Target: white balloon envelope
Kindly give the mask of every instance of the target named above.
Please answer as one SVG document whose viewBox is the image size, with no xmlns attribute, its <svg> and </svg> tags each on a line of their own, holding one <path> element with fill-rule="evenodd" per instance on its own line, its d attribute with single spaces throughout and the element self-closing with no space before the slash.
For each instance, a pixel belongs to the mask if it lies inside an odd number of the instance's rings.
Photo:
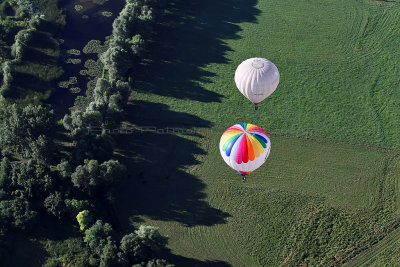
<svg viewBox="0 0 400 267">
<path fill-rule="evenodd" d="M 245 182 L 245 176 L 260 167 L 265 162 L 269 155 L 271 147 L 271 143 L 268 135 L 263 129 L 255 125 L 247 123 L 241 123 L 229 127 L 223 134 L 220 140 L 220 154 L 226 163 L 244 177 Z"/>
<path fill-rule="evenodd" d="M 236 85 L 240 92 L 253 103 L 256 110 L 259 103 L 274 92 L 279 84 L 280 76 L 278 69 L 272 62 L 264 58 L 251 58 L 242 62 L 237 68 L 235 72 L 235 77 L 234 77 Z"/>
</svg>

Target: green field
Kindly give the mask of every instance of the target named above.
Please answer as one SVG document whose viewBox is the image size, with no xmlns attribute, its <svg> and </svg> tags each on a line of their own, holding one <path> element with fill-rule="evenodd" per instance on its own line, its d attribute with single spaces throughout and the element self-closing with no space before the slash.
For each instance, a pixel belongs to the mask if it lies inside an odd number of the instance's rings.
<svg viewBox="0 0 400 267">
<path fill-rule="evenodd" d="M 116 213 L 123 229 L 143 222 L 160 227 L 162 233 L 170 236 L 169 247 L 177 256 L 171 260 L 181 266 L 209 265 L 256 266 L 297 266 L 302 263 L 319 266 L 346 262 L 397 228 L 399 219 L 399 188 L 400 108 L 399 61 L 400 3 L 373 1 L 271 1 L 226 0 L 189 3 L 181 1 L 171 5 L 163 22 L 156 27 L 157 37 L 149 48 L 151 59 L 141 68 L 132 102 L 127 111 L 126 125 L 135 127 L 152 126 L 162 129 L 176 127 L 198 130 L 194 135 L 159 134 L 149 131 L 119 137 L 119 155 L 130 169 L 132 179 L 122 184 L 115 205 Z M 267 163 L 248 177 L 248 183 L 242 184 L 239 176 L 224 163 L 219 154 L 218 143 L 224 129 L 239 122 L 255 123 L 271 134 L 272 151 Z M 273 61 L 280 70 L 281 82 L 276 92 L 264 102 L 256 113 L 236 88 L 233 79 L 234 71 L 240 62 L 249 57 L 264 57 Z M 384 260 L 395 261 L 389 253 Z"/>
<path fill-rule="evenodd" d="M 360 266 L 397 266 L 400 261 L 400 230 L 398 229 L 391 233 L 383 239 L 378 243 L 365 251 L 344 265 L 345 267 Z"/>
</svg>

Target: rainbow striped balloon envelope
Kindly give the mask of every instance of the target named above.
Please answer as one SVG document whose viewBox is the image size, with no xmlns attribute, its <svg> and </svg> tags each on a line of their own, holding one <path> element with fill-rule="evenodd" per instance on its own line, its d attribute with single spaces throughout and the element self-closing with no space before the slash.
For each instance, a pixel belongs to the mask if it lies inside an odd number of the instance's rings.
<svg viewBox="0 0 400 267">
<path fill-rule="evenodd" d="M 269 137 L 263 129 L 255 125 L 247 123 L 241 123 L 229 127 L 223 134 L 220 140 L 220 152 L 225 162 L 232 168 L 237 171 L 242 175 L 246 175 L 257 169 L 265 162 L 268 157 L 270 152 L 271 144 Z"/>
</svg>

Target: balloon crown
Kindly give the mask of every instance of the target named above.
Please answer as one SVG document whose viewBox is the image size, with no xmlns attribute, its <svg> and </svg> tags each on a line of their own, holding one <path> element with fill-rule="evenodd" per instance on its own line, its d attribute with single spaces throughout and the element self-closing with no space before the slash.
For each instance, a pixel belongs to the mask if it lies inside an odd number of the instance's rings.
<svg viewBox="0 0 400 267">
<path fill-rule="evenodd" d="M 264 63 L 260 61 L 262 60 L 258 59 L 254 59 L 252 63 L 252 66 L 257 69 L 263 68 L 264 67 Z"/>
</svg>

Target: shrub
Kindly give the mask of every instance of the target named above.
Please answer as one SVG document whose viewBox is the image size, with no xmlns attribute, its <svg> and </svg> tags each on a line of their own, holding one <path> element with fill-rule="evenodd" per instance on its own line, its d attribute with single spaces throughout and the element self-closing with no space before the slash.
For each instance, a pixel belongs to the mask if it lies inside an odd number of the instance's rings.
<svg viewBox="0 0 400 267">
<path fill-rule="evenodd" d="M 71 55 L 75 55 L 79 56 L 81 53 L 81 51 L 77 49 L 70 49 L 66 51 L 67 53 L 67 54 Z"/>
<path fill-rule="evenodd" d="M 72 87 L 71 89 L 70 87 L 70 92 L 76 94 L 80 93 L 81 89 L 78 87 Z"/>
<path fill-rule="evenodd" d="M 74 7 L 77 12 L 81 11 L 83 8 L 83 6 L 81 5 L 75 5 Z"/>
<path fill-rule="evenodd" d="M 84 210 L 80 212 L 79 212 L 76 218 L 79 224 L 81 232 L 82 231 L 86 229 L 87 229 L 92 222 L 92 216 L 91 216 L 89 211 L 88 210 Z"/>
<path fill-rule="evenodd" d="M 102 16 L 106 17 L 110 17 L 114 14 L 113 13 L 108 11 L 105 11 L 101 12 Z"/>
<path fill-rule="evenodd" d="M 94 53 L 100 54 L 105 52 L 107 50 L 107 46 L 105 45 L 101 45 L 101 41 L 97 40 L 90 40 L 85 46 L 83 49 L 83 53 L 87 54 Z"/>
<path fill-rule="evenodd" d="M 73 65 L 79 64 L 81 63 L 81 59 L 75 59 L 69 58 L 64 61 L 68 64 L 75 64 Z"/>
</svg>

